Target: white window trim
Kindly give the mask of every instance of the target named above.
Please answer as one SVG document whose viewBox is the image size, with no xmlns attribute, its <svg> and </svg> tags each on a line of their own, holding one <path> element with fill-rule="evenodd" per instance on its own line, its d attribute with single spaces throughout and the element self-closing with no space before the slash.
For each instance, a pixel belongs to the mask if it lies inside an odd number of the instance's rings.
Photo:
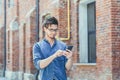
<svg viewBox="0 0 120 80">
<path fill-rule="evenodd" d="M 73 63 L 73 65 L 78 66 L 96 66 L 96 63 Z"/>
<path fill-rule="evenodd" d="M 81 0 L 79 4 L 79 42 L 80 42 L 79 46 L 80 58 L 79 56 L 80 60 L 79 58 L 80 62 L 81 63 L 88 63 L 88 36 L 87 32 L 88 34 L 87 25 L 87 4 L 94 2 L 96 1 L 94 0 Z"/>
<path fill-rule="evenodd" d="M 9 3 L 9 8 L 11 8 L 15 6 L 14 0 L 10 1 L 12 0 L 9 0 L 8 5 Z"/>
<path fill-rule="evenodd" d="M 19 29 L 19 25 L 17 19 L 17 17 L 15 17 L 10 23 L 10 29 L 13 30 L 18 30 Z"/>
</svg>

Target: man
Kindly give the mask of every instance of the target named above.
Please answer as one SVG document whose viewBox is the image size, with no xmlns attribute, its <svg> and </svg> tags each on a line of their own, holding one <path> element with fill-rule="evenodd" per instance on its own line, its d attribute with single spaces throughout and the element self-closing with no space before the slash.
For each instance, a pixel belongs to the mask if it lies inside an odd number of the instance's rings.
<svg viewBox="0 0 120 80">
<path fill-rule="evenodd" d="M 56 18 L 54 17 L 49 17 L 49 18 L 45 20 L 43 24 L 43 28 L 45 33 L 45 37 L 42 41 L 35 43 L 35 45 L 33 47 L 33 61 L 35 66 L 39 71 L 40 73 L 39 80 L 67 80 L 66 71 L 66 70 L 70 70 L 70 69 L 72 65 L 72 52 L 68 50 L 66 50 L 66 44 L 61 41 L 60 41 L 56 39 L 55 38 L 56 35 L 58 30 L 58 22 Z"/>
</svg>

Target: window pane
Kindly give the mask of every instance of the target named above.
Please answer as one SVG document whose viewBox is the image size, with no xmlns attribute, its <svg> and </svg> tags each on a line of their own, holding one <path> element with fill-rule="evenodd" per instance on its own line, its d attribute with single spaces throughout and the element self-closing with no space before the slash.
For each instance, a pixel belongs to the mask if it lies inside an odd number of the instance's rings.
<svg viewBox="0 0 120 80">
<path fill-rule="evenodd" d="M 13 7 L 14 5 L 14 0 L 8 0 L 8 7 Z"/>
<path fill-rule="evenodd" d="M 93 3 L 91 3 L 87 5 L 87 9 L 88 23 L 88 62 L 93 63 L 97 62 L 96 61 L 96 21 L 95 17 L 96 19 L 95 14 L 95 2 Z"/>
<path fill-rule="evenodd" d="M 95 37 L 96 37 L 95 33 L 91 34 L 89 34 L 88 39 L 88 54 L 89 58 L 88 56 L 88 62 L 94 63 L 95 61 L 96 63 L 96 41 Z"/>
<path fill-rule="evenodd" d="M 95 14 L 95 2 L 94 2 L 87 5 L 87 9 L 88 13 L 87 11 L 88 17 L 88 31 L 95 31 L 96 23 L 95 19 L 96 21 L 95 17 L 96 19 Z"/>
<path fill-rule="evenodd" d="M 10 0 L 10 4 L 12 8 L 14 5 L 14 0 Z"/>
</svg>

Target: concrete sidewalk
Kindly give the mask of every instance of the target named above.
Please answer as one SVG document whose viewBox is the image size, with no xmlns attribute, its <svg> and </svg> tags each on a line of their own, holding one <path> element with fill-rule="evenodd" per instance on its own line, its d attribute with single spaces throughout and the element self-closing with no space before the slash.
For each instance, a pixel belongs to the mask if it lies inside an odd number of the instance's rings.
<svg viewBox="0 0 120 80">
<path fill-rule="evenodd" d="M 0 77 L 0 80 L 8 80 L 3 77 Z"/>
</svg>

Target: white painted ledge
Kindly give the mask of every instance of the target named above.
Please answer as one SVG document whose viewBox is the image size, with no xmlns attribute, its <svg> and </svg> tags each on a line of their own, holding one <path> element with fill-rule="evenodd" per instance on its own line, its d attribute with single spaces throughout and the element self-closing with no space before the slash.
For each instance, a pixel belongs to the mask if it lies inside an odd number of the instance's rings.
<svg viewBox="0 0 120 80">
<path fill-rule="evenodd" d="M 96 63 L 73 63 L 73 67 L 74 65 L 77 66 L 96 66 Z"/>
</svg>

